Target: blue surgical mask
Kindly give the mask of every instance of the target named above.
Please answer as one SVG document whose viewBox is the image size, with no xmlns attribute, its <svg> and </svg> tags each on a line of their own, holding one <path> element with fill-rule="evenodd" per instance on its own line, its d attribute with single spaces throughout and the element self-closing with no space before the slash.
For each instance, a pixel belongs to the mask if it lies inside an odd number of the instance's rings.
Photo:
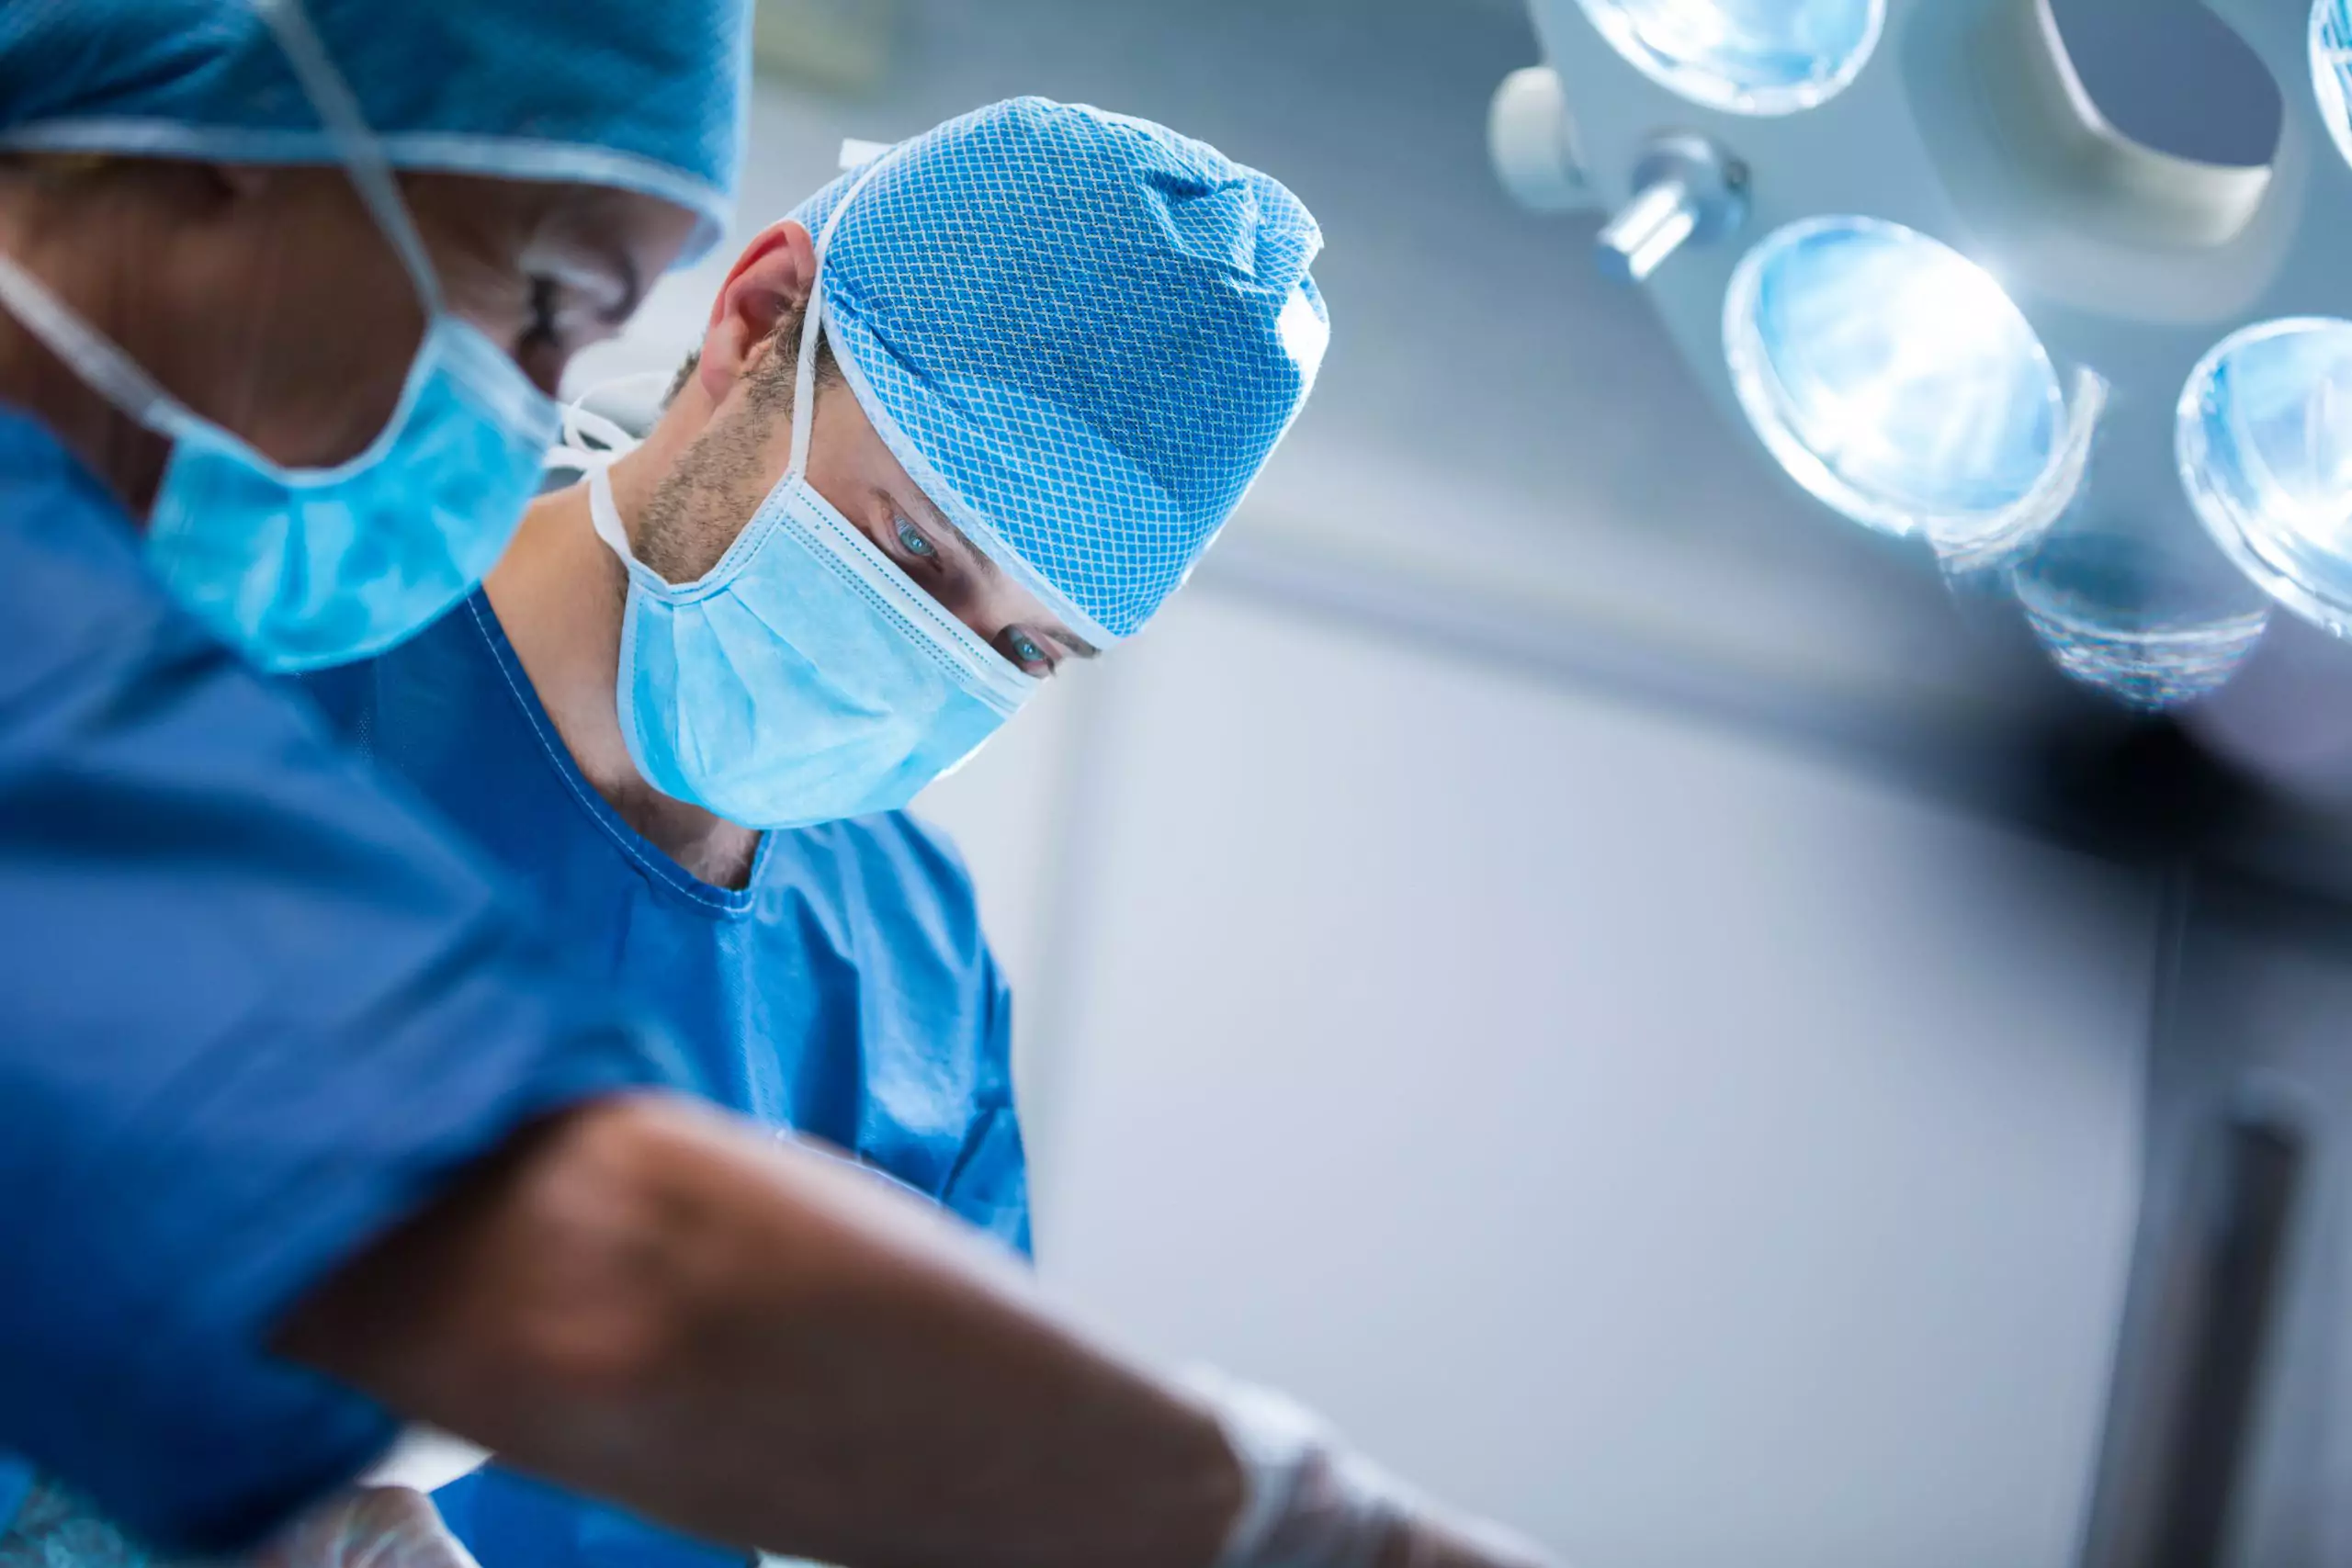
<svg viewBox="0 0 2352 1568">
<path fill-rule="evenodd" d="M 485 333 L 443 310 L 436 278 L 385 164 L 350 105 L 349 96 L 296 13 L 279 38 L 329 128 L 336 133 L 356 185 L 407 267 L 429 321 L 393 416 L 361 456 L 329 469 L 295 470 L 270 461 L 237 436 L 187 408 L 19 265 L 0 255 L 0 303 L 100 394 L 174 445 L 149 518 L 147 558 L 174 596 L 265 670 L 289 672 L 365 658 L 400 643 L 462 599 L 495 562 L 536 491 L 541 460 L 558 427 L 557 409 Z"/>
<path fill-rule="evenodd" d="M 697 581 L 673 585 L 635 558 L 602 466 L 590 475 L 590 509 L 598 534 L 623 561 L 630 576 L 616 690 L 621 728 L 637 769 L 654 788 L 746 827 L 780 829 L 899 807 L 974 752 L 1039 685 L 917 587 L 808 483 L 807 470 L 820 299 L 811 296 L 797 377 L 791 465 L 719 562 Z"/>
</svg>

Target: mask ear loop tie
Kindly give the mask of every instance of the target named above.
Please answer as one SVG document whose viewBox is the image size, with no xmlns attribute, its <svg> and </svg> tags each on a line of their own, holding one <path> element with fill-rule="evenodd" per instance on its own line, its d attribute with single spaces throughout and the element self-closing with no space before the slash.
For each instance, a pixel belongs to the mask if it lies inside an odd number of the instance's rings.
<svg viewBox="0 0 2352 1568">
<path fill-rule="evenodd" d="M 400 256 L 429 319 L 444 314 L 444 303 L 435 270 L 401 197 L 394 175 L 363 115 L 360 105 L 313 28 L 300 0 L 252 0 L 256 11 L 272 31 L 362 198 Z"/>
<path fill-rule="evenodd" d="M 791 458 L 783 483 L 805 479 L 812 428 L 817 350 L 822 328 L 823 307 L 822 288 L 824 262 L 833 236 L 855 199 L 876 176 L 899 160 L 906 144 L 902 143 L 869 162 L 834 208 L 814 243 L 811 283 L 803 310 L 793 402 Z"/>
</svg>

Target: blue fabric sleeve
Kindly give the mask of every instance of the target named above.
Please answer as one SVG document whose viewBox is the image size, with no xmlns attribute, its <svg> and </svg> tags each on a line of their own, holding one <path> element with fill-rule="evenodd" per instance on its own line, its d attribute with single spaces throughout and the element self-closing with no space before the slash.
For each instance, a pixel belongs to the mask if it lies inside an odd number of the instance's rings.
<svg viewBox="0 0 2352 1568">
<path fill-rule="evenodd" d="M 495 888 L 406 797 L 340 751 L 311 718 L 179 615 L 146 570 L 120 511 L 39 428 L 0 411 L 0 1440 L 155 1546 L 190 1553 L 238 1549 L 362 1467 L 390 1438 L 391 1420 L 371 1402 L 264 1349 L 285 1309 L 336 1265 L 524 1122 L 589 1097 L 667 1077 L 662 1046 L 558 968 Z"/>
<path fill-rule="evenodd" d="M 960 1152 L 938 1201 L 967 1222 L 991 1234 L 1027 1258 L 1033 1254 L 1025 1149 L 1012 1091 L 1012 994 L 991 954 L 983 954 L 982 964 L 990 997 L 988 1034 L 982 1052 L 981 1092 L 974 1107 Z"/>
<path fill-rule="evenodd" d="M 13 1523 L 33 1483 L 33 1472 L 27 1463 L 9 1456 L 0 1454 L 0 1532 L 6 1532 Z"/>
<path fill-rule="evenodd" d="M 898 834 L 870 840 L 879 857 L 864 870 L 859 885 L 863 906 L 877 914 L 862 986 L 899 1000 L 931 994 L 945 1006 L 932 1019 L 909 1011 L 903 1047 L 924 1064 L 954 1062 L 954 1115 L 938 1122 L 961 1131 L 947 1160 L 927 1160 L 923 1176 L 889 1147 L 862 1148 L 886 1168 L 967 1222 L 1027 1257 L 1032 1249 L 1025 1148 L 1015 1106 L 1012 1067 L 1012 1000 L 1011 989 L 988 942 L 969 872 L 950 838 L 910 813 L 894 813 Z M 867 1062 L 868 1091 L 881 1097 L 890 1092 L 872 1081 L 878 1068 Z"/>
<path fill-rule="evenodd" d="M 589 1502 L 537 1479 L 492 1465 L 443 1486 L 433 1495 L 444 1521 L 483 1568 L 751 1568 L 752 1552 L 699 1541 L 616 1509 Z"/>
</svg>

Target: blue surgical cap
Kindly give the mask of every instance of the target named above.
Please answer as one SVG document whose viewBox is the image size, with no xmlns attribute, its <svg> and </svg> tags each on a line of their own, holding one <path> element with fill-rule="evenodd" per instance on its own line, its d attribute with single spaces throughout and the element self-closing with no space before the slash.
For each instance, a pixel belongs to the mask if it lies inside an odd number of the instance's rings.
<svg viewBox="0 0 2352 1568">
<path fill-rule="evenodd" d="M 698 254 L 723 231 L 735 191 L 748 68 L 748 0 L 300 0 L 300 6 L 393 166 L 611 186 L 662 197 L 699 216 Z M 261 12 L 266 0 L 0 0 L 0 149 L 123 152 L 237 163 L 332 163 L 338 155 Z"/>
<path fill-rule="evenodd" d="M 966 535 L 1085 637 L 1107 644 L 1136 630 L 1180 583 L 1237 505 L 1304 400 L 1328 340 L 1328 316 L 1307 269 L 1322 243 L 1315 220 L 1285 186 L 1203 144 L 1146 121 L 1032 97 L 1000 103 L 943 124 L 831 183 L 793 214 L 820 239 L 823 323 L 854 395 L 902 465 Z"/>
</svg>

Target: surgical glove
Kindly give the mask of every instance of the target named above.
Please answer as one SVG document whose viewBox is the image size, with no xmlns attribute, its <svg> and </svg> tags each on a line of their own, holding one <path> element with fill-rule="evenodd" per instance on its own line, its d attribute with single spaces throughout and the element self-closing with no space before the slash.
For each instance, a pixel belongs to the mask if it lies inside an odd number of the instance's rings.
<svg viewBox="0 0 2352 1568">
<path fill-rule="evenodd" d="M 1498 1526 L 1453 1516 L 1359 1454 L 1351 1453 L 1321 1419 L 1282 1394 L 1239 1383 L 1210 1371 L 1197 1370 L 1185 1374 L 1182 1383 L 1214 1411 L 1245 1474 L 1245 1499 L 1215 1568 L 1555 1568 L 1544 1549 Z"/>
<path fill-rule="evenodd" d="M 428 1496 L 403 1486 L 358 1486 L 335 1495 L 299 1518 L 246 1560 L 249 1568 L 478 1568 L 464 1546 L 447 1530 Z M 38 1481 L 0 1540 L 0 1568 L 193 1568 L 192 1562 L 152 1554 L 70 1493 Z M 223 1568 L 223 1559 L 205 1568 Z"/>
<path fill-rule="evenodd" d="M 392 1447 L 357 1481 L 360 1487 L 400 1486 L 428 1494 L 481 1468 L 492 1459 L 488 1450 L 428 1427 L 412 1425 L 403 1429 Z"/>
<path fill-rule="evenodd" d="M 430 1497 L 407 1486 L 362 1486 L 348 1489 L 308 1512 L 259 1550 L 252 1559 L 253 1568 L 479 1568 L 469 1552 L 444 1525 Z"/>
</svg>

